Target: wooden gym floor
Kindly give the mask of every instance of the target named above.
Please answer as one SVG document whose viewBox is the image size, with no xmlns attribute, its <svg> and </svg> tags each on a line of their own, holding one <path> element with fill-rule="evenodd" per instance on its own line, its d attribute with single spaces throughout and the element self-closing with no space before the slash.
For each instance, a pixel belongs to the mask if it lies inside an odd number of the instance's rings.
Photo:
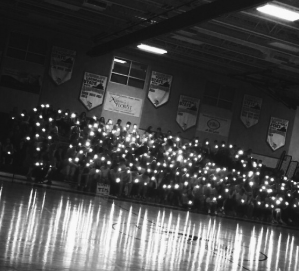
<svg viewBox="0 0 299 271">
<path fill-rule="evenodd" d="M 115 271 L 136 270 L 214 270 L 244 270 L 299 271 L 299 231 L 204 215 L 136 204 L 128 202 L 114 201 L 102 198 L 76 194 L 63 191 L 35 188 L 14 183 L 3 182 L 0 186 L 0 271 L 29 271 L 41 270 L 62 271 L 68 270 L 81 271 L 111 270 Z"/>
</svg>

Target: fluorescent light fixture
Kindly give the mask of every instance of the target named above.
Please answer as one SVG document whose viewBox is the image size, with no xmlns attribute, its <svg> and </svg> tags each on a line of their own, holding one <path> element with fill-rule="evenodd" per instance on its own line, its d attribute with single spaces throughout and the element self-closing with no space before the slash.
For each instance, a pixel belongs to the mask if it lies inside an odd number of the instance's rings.
<svg viewBox="0 0 299 271">
<path fill-rule="evenodd" d="M 115 58 L 114 57 L 114 62 L 117 62 L 123 64 L 127 62 L 124 60 L 119 59 Z"/>
<path fill-rule="evenodd" d="M 277 17 L 285 20 L 293 22 L 299 19 L 299 13 L 282 7 L 275 5 L 269 4 L 267 4 L 263 6 L 257 8 L 257 10 L 263 13 Z"/>
<path fill-rule="evenodd" d="M 139 49 L 149 52 L 159 54 L 163 54 L 167 53 L 167 51 L 163 49 L 147 45 L 143 44 L 141 44 L 137 46 Z"/>
<path fill-rule="evenodd" d="M 204 42 L 198 41 L 198 40 L 187 37 L 186 37 L 179 35 L 173 35 L 172 38 L 175 39 L 183 41 L 197 45 L 202 45 L 203 43 Z"/>
<path fill-rule="evenodd" d="M 299 53 L 299 47 L 297 47 L 293 46 L 278 42 L 271 42 L 270 45 L 277 47 L 281 49 L 287 50 L 292 52 Z"/>
</svg>

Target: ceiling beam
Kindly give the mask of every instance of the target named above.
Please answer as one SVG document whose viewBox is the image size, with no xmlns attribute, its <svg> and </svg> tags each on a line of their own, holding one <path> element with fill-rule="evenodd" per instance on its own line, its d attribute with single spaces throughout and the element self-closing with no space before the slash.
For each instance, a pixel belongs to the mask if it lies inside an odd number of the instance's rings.
<svg viewBox="0 0 299 271">
<path fill-rule="evenodd" d="M 122 48 L 132 44 L 144 41 L 160 35 L 164 34 L 210 20 L 228 13 L 236 12 L 254 7 L 266 2 L 266 0 L 216 0 L 210 3 L 202 5 L 189 11 L 152 25 L 112 40 L 95 46 L 87 52 L 88 55 L 93 56 L 98 56 L 106 54 L 114 50 Z"/>
</svg>

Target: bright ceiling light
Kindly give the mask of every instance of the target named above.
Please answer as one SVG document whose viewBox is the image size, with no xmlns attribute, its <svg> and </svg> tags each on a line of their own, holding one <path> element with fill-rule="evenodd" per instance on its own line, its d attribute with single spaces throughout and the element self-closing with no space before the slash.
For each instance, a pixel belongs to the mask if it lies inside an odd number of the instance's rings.
<svg viewBox="0 0 299 271">
<path fill-rule="evenodd" d="M 115 58 L 114 57 L 114 62 L 117 62 L 123 64 L 127 62 L 124 60 L 119 59 Z"/>
<path fill-rule="evenodd" d="M 295 21 L 299 19 L 299 13 L 285 8 L 270 4 L 267 4 L 263 6 L 257 8 L 257 10 L 263 13 L 277 17 L 288 21 Z"/>
<path fill-rule="evenodd" d="M 139 49 L 149 52 L 159 54 L 163 54 L 167 53 L 167 51 L 163 49 L 147 45 L 143 44 L 141 44 L 137 46 Z"/>
</svg>

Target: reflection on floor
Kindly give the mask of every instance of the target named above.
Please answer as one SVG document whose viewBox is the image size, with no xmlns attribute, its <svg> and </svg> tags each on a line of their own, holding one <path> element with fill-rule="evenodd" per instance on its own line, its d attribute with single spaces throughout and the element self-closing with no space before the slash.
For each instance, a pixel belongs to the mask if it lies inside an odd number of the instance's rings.
<svg viewBox="0 0 299 271">
<path fill-rule="evenodd" d="M 18 270 L 25 271 L 30 270 L 115 270 L 234 270 L 291 270 L 298 271 L 299 243 L 299 232 L 270 226 L 256 225 L 251 223 L 229 220 L 222 218 L 163 209 L 153 207 L 121 202 L 51 190 L 36 189 L 16 184 L 3 183 L 0 187 L 0 271 L 7 271 Z"/>
</svg>

